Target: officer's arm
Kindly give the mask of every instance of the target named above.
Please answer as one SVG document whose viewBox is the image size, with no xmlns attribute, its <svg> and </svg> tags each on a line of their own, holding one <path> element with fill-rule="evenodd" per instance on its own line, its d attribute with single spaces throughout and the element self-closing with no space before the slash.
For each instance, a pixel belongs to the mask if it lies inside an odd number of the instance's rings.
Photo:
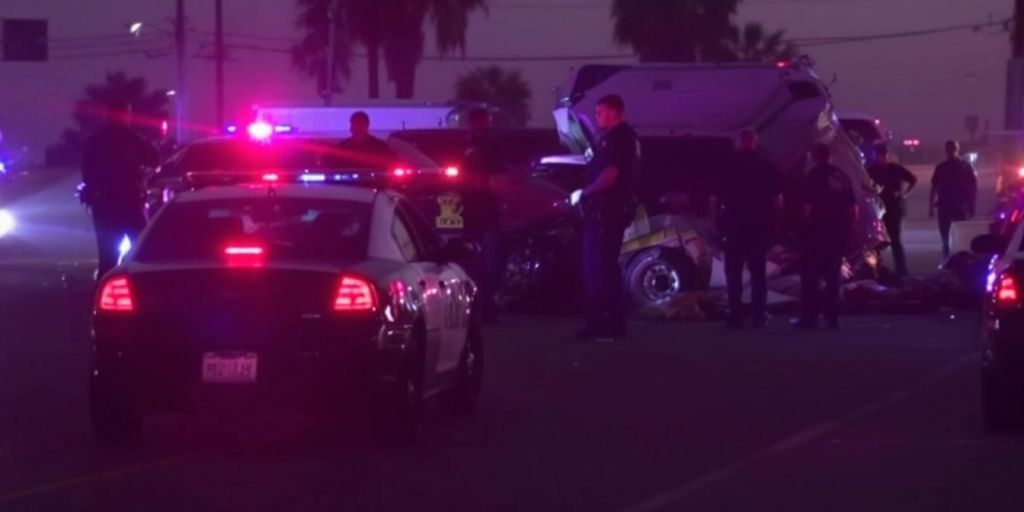
<svg viewBox="0 0 1024 512">
<path fill-rule="evenodd" d="M 582 193 L 583 197 L 588 197 L 605 191 L 611 188 L 614 184 L 619 174 L 619 169 L 615 166 L 609 166 L 604 168 L 594 181 L 583 189 Z"/>
<path fill-rule="evenodd" d="M 908 185 L 903 194 L 907 195 L 915 188 L 918 183 L 918 179 L 914 174 L 904 167 L 902 168 L 905 175 L 905 180 Z"/>
<path fill-rule="evenodd" d="M 969 189 L 969 217 L 975 217 L 978 183 L 977 174 L 972 165 L 968 164 L 966 165 L 970 172 Z"/>
</svg>

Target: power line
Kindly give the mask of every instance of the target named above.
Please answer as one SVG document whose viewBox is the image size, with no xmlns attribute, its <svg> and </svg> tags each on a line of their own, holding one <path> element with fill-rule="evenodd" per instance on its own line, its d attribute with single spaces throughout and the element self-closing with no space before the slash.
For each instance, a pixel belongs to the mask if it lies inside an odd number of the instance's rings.
<svg viewBox="0 0 1024 512">
<path fill-rule="evenodd" d="M 59 55 L 50 55 L 48 60 L 57 61 L 78 60 L 133 55 L 143 55 L 149 58 L 155 58 L 171 52 L 171 48 L 163 48 L 137 49 L 117 51 Z"/>
<path fill-rule="evenodd" d="M 810 47 L 854 43 L 872 41 L 917 37 L 969 30 L 975 31 L 996 26 L 1005 26 L 1012 20 L 1008 18 L 1003 20 L 957 25 L 928 29 L 859 36 L 845 36 L 802 38 L 795 38 L 788 40 L 802 47 Z"/>
</svg>

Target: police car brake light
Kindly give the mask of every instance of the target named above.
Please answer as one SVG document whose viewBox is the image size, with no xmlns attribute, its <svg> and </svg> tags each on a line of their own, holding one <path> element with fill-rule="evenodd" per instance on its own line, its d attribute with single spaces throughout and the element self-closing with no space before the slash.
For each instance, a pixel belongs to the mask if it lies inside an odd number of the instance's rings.
<svg viewBox="0 0 1024 512">
<path fill-rule="evenodd" d="M 265 261 L 265 256 L 266 250 L 262 245 L 242 242 L 232 242 L 224 246 L 223 253 L 226 263 L 229 268 L 255 268 L 262 267 Z"/>
<path fill-rule="evenodd" d="M 130 284 L 126 276 L 122 275 L 110 278 L 104 283 L 97 300 L 97 310 L 105 312 L 120 312 L 124 313 L 134 311 L 134 302 Z"/>
<path fill-rule="evenodd" d="M 376 310 L 378 306 L 377 301 L 377 297 L 372 284 L 364 278 L 351 275 L 343 275 L 340 281 L 335 296 L 333 307 L 334 310 L 340 312 L 371 312 Z"/>
<path fill-rule="evenodd" d="M 1003 307 L 1010 307 L 1017 306 L 1020 301 L 1020 290 L 1015 279 L 1012 275 L 1006 274 L 999 278 L 996 285 L 994 297 L 997 305 Z"/>
<path fill-rule="evenodd" d="M 277 182 L 280 180 L 280 176 L 278 174 L 274 173 L 266 173 L 268 174 L 263 174 L 261 179 L 265 182 Z"/>
</svg>

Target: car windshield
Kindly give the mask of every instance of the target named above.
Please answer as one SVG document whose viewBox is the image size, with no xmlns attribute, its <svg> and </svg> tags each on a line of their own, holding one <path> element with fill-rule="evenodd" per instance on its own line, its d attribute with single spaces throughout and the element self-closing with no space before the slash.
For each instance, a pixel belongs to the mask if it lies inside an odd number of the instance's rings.
<svg viewBox="0 0 1024 512">
<path fill-rule="evenodd" d="M 143 239 L 134 260 L 145 263 L 221 262 L 228 245 L 259 246 L 269 262 L 291 262 L 334 263 L 355 261 L 365 257 L 368 241 L 368 228 L 371 208 L 369 204 L 344 201 L 266 197 L 254 198 L 171 203 L 155 220 L 149 232 Z"/>
</svg>

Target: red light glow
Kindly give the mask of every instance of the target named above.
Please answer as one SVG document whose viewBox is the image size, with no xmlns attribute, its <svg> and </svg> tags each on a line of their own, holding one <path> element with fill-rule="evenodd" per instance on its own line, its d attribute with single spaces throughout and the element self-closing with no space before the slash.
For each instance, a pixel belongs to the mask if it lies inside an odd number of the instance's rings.
<svg viewBox="0 0 1024 512">
<path fill-rule="evenodd" d="M 397 168 L 393 169 L 392 174 L 396 177 L 403 177 L 409 174 L 411 174 L 411 171 L 407 169 L 403 168 Z"/>
<path fill-rule="evenodd" d="M 353 276 L 342 276 L 334 299 L 333 310 L 341 312 L 370 312 L 377 310 L 377 299 L 376 294 L 371 283 L 364 278 Z"/>
<path fill-rule="evenodd" d="M 459 168 L 455 166 L 449 166 L 444 169 L 444 176 L 451 178 L 455 178 L 459 176 L 460 172 Z"/>
<path fill-rule="evenodd" d="M 134 311 L 134 303 L 129 282 L 126 276 L 118 276 L 111 278 L 105 282 L 101 290 L 98 300 L 98 310 L 108 312 L 130 312 Z"/>
<path fill-rule="evenodd" d="M 995 293 L 995 301 L 1001 306 L 1015 306 L 1019 303 L 1020 297 L 1020 293 L 1015 279 L 1009 275 L 1003 275 L 998 282 Z"/>
<path fill-rule="evenodd" d="M 279 181 L 280 177 L 278 174 L 274 173 L 270 173 L 262 175 L 262 180 L 268 182 L 275 182 Z"/>
</svg>

